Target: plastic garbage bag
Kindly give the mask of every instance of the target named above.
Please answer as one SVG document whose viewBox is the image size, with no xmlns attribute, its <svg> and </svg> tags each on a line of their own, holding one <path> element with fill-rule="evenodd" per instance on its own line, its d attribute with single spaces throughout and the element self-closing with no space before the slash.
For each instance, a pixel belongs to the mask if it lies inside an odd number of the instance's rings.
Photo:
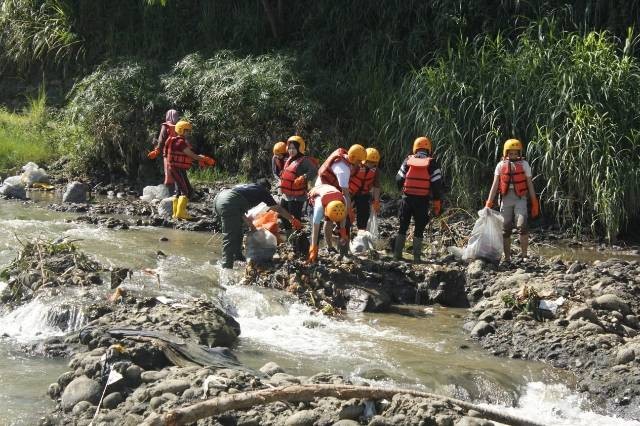
<svg viewBox="0 0 640 426">
<path fill-rule="evenodd" d="M 373 211 L 367 223 L 367 230 L 370 234 L 372 239 L 376 241 L 379 237 L 379 233 L 378 226 L 379 221 L 376 213 L 374 212 Z"/>
<path fill-rule="evenodd" d="M 143 194 L 140 199 L 147 202 L 151 202 L 153 200 L 162 200 L 170 196 L 168 187 L 163 184 L 153 186 L 147 186 L 143 188 Z"/>
<path fill-rule="evenodd" d="M 365 230 L 358 230 L 357 234 L 350 243 L 350 249 L 352 253 L 357 254 L 363 254 L 367 253 L 372 250 L 375 250 L 373 238 L 370 232 Z"/>
<path fill-rule="evenodd" d="M 25 166 L 22 167 L 23 172 L 21 176 L 21 179 L 24 185 L 28 187 L 38 182 L 43 183 L 49 183 L 49 177 L 44 169 L 38 167 L 38 165 L 32 162 L 28 162 Z"/>
<path fill-rule="evenodd" d="M 10 176 L 12 177 L 8 177 L 4 180 L 3 185 L 8 186 L 17 186 L 24 187 L 24 183 L 22 181 L 21 176 Z"/>
<path fill-rule="evenodd" d="M 271 260 L 276 252 L 277 240 L 276 236 L 267 230 L 265 229 L 259 229 L 256 231 L 248 234 L 246 240 L 246 258 L 256 263 L 263 263 L 271 261 Z"/>
<path fill-rule="evenodd" d="M 248 209 L 247 216 L 248 218 L 253 221 L 268 211 L 268 206 L 263 202 L 262 202 L 257 205 L 249 210 Z"/>
<path fill-rule="evenodd" d="M 157 205 L 157 211 L 159 216 L 166 217 L 171 217 L 173 213 L 173 197 L 169 197 L 162 199 Z"/>
<path fill-rule="evenodd" d="M 496 263 L 500 260 L 503 250 L 503 241 L 502 237 L 503 227 L 503 218 L 500 213 L 486 207 L 478 212 L 479 217 L 476 221 L 467 245 L 464 250 L 462 260 L 481 259 Z"/>
</svg>

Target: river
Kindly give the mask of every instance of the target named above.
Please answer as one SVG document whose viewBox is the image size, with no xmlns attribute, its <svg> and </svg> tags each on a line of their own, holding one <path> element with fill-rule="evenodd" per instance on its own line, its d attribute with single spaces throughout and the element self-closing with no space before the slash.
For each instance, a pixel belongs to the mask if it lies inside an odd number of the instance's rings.
<svg viewBox="0 0 640 426">
<path fill-rule="evenodd" d="M 573 390 L 573 378 L 568 374 L 541 363 L 499 358 L 490 355 L 469 339 L 462 327 L 465 310 L 437 307 L 418 307 L 419 315 L 379 314 L 349 314 L 340 319 L 319 316 L 290 296 L 276 291 L 236 285 L 241 273 L 222 271 L 216 264 L 220 251 L 220 239 L 212 234 L 133 226 L 130 230 L 113 230 L 69 221 L 75 214 L 53 212 L 44 208 L 56 195 L 35 194 L 36 204 L 27 205 L 12 201 L 0 201 L 0 269 L 9 264 L 19 251 L 21 242 L 33 238 L 74 240 L 79 248 L 105 265 L 130 268 L 134 273 L 122 284 L 125 288 L 178 299 L 190 296 L 218 297 L 241 325 L 242 334 L 234 351 L 245 364 L 257 368 L 270 361 L 276 362 L 290 374 L 311 375 L 322 372 L 338 373 L 350 378 L 384 386 L 403 386 L 441 393 L 486 404 L 510 407 L 505 409 L 543 423 L 570 425 L 576 424 L 629 425 L 637 423 L 592 413 L 589 401 L 579 397 Z M 67 294 L 55 300 L 35 300 L 11 313 L 0 309 L 0 398 L 4 408 L 0 412 L 0 424 L 34 424 L 54 404 L 46 394 L 48 385 L 67 369 L 67 361 L 27 355 L 21 350 L 22 345 L 79 329 L 83 324 L 81 297 L 76 294 Z M 48 324 L 49 313 L 60 303 L 76 303 L 78 310 L 61 330 Z M 90 297 L 107 297 L 109 289 L 93 289 Z M 159 278 L 147 272 L 155 270 Z"/>
</svg>

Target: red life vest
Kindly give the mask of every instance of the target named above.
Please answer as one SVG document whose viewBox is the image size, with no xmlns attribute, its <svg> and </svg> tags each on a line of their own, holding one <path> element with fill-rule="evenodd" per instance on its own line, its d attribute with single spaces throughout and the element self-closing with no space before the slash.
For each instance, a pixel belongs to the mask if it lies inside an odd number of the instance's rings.
<svg viewBox="0 0 640 426">
<path fill-rule="evenodd" d="M 318 175 L 320 178 L 321 183 L 331 185 L 338 189 L 341 189 L 337 178 L 333 171 L 331 170 L 331 166 L 335 163 L 341 161 L 345 162 L 347 165 L 352 166 L 348 160 L 348 152 L 343 148 L 339 148 L 330 154 L 330 155 L 325 161 L 320 168 L 318 172 Z"/>
<path fill-rule="evenodd" d="M 423 158 L 417 157 L 414 155 L 409 155 L 407 161 L 408 169 L 404 179 L 403 191 L 405 195 L 426 196 L 430 195 L 430 190 L 431 182 L 429 169 L 431 158 L 429 157 Z"/>
<path fill-rule="evenodd" d="M 332 201 L 336 200 L 341 201 L 345 203 L 344 197 L 341 191 L 337 190 L 334 186 L 326 184 L 321 184 L 316 186 L 310 191 L 309 196 L 309 204 L 314 205 L 317 197 L 319 196 L 323 207 L 326 207 Z"/>
<path fill-rule="evenodd" d="M 349 190 L 352 195 L 365 194 L 369 193 L 376 177 L 377 171 L 376 167 L 371 168 L 364 166 L 360 166 L 355 174 L 351 175 L 349 183 Z"/>
<path fill-rule="evenodd" d="M 180 169 L 189 169 L 192 164 L 192 158 L 184 154 L 183 151 L 176 151 L 174 148 L 178 141 L 182 141 L 186 144 L 185 148 L 191 148 L 191 145 L 181 136 L 177 136 L 173 137 L 169 137 L 165 144 L 165 149 L 167 160 L 168 158 L 169 167 Z"/>
<path fill-rule="evenodd" d="M 521 161 L 511 162 L 507 160 L 504 160 L 500 170 L 499 192 L 503 196 L 507 194 L 510 185 L 513 184 L 514 192 L 520 197 L 524 196 L 528 191 L 526 176 L 524 170 L 524 168 Z M 513 168 L 509 166 L 513 163 Z"/>
<path fill-rule="evenodd" d="M 274 154 L 273 158 L 275 165 L 276 171 L 279 176 L 282 172 L 285 165 L 286 160 L 285 157 L 279 157 L 275 155 Z"/>
<path fill-rule="evenodd" d="M 306 192 L 306 181 L 300 185 L 295 185 L 294 181 L 299 176 L 297 170 L 300 164 L 305 160 L 306 156 L 301 156 L 293 160 L 290 157 L 285 163 L 281 173 L 280 187 L 283 194 L 290 196 L 303 196 Z"/>
</svg>

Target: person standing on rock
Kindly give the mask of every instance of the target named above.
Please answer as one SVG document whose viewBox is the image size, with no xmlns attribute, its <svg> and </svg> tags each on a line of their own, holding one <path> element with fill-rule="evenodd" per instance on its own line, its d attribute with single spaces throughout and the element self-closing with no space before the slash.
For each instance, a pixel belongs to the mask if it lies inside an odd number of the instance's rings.
<svg viewBox="0 0 640 426">
<path fill-rule="evenodd" d="M 399 230 L 395 240 L 393 258 L 400 261 L 402 254 L 406 240 L 406 235 L 412 216 L 414 221 L 413 258 L 416 263 L 421 261 L 423 237 L 424 231 L 429 220 L 429 201 L 433 199 L 433 209 L 436 216 L 441 215 L 443 189 L 442 176 L 439 164 L 432 156 L 432 142 L 426 135 L 415 139 L 413 145 L 412 154 L 407 157 L 402 164 L 396 176 L 396 183 L 403 194 L 400 202 L 399 213 Z"/>
<path fill-rule="evenodd" d="M 165 144 L 169 137 L 176 137 L 175 126 L 178 121 L 179 121 L 180 117 L 179 113 L 175 109 L 171 109 L 166 112 L 165 120 L 161 125 L 160 131 L 154 145 L 154 149 L 147 154 L 148 158 L 152 160 L 156 159 L 159 155 L 163 155 L 163 161 L 164 179 L 163 184 L 168 187 L 170 192 L 173 188 L 174 182 L 168 170 L 169 166 L 167 157 L 163 153 Z"/>
<path fill-rule="evenodd" d="M 324 234 L 329 252 L 335 251 L 332 230 L 332 226 L 334 223 L 339 226 L 340 245 L 347 248 L 349 239 L 347 229 L 345 225 L 345 219 L 347 214 L 345 198 L 341 191 L 331 185 L 321 183 L 315 186 L 309 193 L 309 204 L 313 207 L 311 243 L 309 250 L 308 263 L 314 263 L 317 261 L 320 226 L 324 219 Z"/>
<path fill-rule="evenodd" d="M 175 184 L 176 192 L 173 203 L 173 218 L 184 220 L 191 220 L 191 216 L 187 214 L 187 205 L 193 193 L 187 174 L 187 170 L 191 167 L 193 160 L 198 160 L 201 167 L 215 165 L 215 159 L 202 155 L 198 155 L 193 152 L 191 144 L 187 140 L 192 130 L 192 125 L 186 121 L 182 120 L 175 124 L 176 135 L 169 137 L 164 145 L 163 153 L 168 162 L 168 171 Z"/>
<path fill-rule="evenodd" d="M 494 172 L 494 178 L 485 207 L 493 208 L 495 195 L 499 192 L 501 197 L 500 210 L 504 219 L 503 226 L 503 237 L 504 261 L 508 263 L 511 258 L 511 236 L 514 223 L 518 232 L 522 259 L 526 258 L 528 249 L 527 204 L 529 198 L 531 205 L 531 216 L 535 219 L 539 214 L 539 203 L 532 182 L 532 173 L 530 165 L 522 156 L 523 146 L 519 139 L 508 139 L 503 145 L 503 158 L 497 165 Z"/>
<path fill-rule="evenodd" d="M 291 213 L 294 217 L 301 218 L 305 201 L 307 197 L 308 183 L 313 181 L 316 177 L 317 173 L 317 168 L 310 158 L 305 155 L 306 145 L 303 138 L 297 135 L 290 137 L 287 141 L 287 146 L 288 158 L 284 164 L 280 177 L 280 190 L 282 194 L 281 202 L 281 206 Z M 283 229 L 290 230 L 290 224 L 287 222 L 283 224 Z"/>
<path fill-rule="evenodd" d="M 245 214 L 252 208 L 263 202 L 267 205 L 269 209 L 277 212 L 290 222 L 294 229 L 299 230 L 302 226 L 300 220 L 292 215 L 284 208 L 277 204 L 270 192 L 271 186 L 267 179 L 260 179 L 254 183 L 239 185 L 233 188 L 221 191 L 214 199 L 214 209 L 221 221 L 223 234 L 222 253 L 223 268 L 232 269 L 235 260 L 245 260 L 242 250 L 243 227 L 244 223 L 252 231 L 256 230 L 253 224 Z"/>
<path fill-rule="evenodd" d="M 356 213 L 356 222 L 358 230 L 366 230 L 371 210 L 378 214 L 380 207 L 380 188 L 378 166 L 380 159 L 380 154 L 378 150 L 370 147 L 366 149 L 366 159 L 351 176 L 349 183 L 349 189 Z"/>
</svg>

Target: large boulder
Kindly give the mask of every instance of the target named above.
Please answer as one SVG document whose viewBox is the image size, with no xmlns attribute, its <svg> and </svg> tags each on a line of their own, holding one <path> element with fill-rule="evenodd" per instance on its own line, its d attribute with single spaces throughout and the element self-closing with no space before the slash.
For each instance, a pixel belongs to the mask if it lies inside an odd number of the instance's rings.
<svg viewBox="0 0 640 426">
<path fill-rule="evenodd" d="M 75 181 L 68 184 L 66 189 L 63 195 L 62 201 L 66 203 L 85 203 L 87 200 L 87 193 L 88 189 L 87 185 L 81 182 Z"/>
<path fill-rule="evenodd" d="M 65 389 L 62 395 L 61 401 L 63 409 L 66 411 L 70 411 L 78 403 L 82 401 L 87 401 L 93 404 L 97 404 L 100 398 L 102 391 L 101 385 L 97 382 L 85 376 L 80 376 L 71 381 Z"/>
</svg>

